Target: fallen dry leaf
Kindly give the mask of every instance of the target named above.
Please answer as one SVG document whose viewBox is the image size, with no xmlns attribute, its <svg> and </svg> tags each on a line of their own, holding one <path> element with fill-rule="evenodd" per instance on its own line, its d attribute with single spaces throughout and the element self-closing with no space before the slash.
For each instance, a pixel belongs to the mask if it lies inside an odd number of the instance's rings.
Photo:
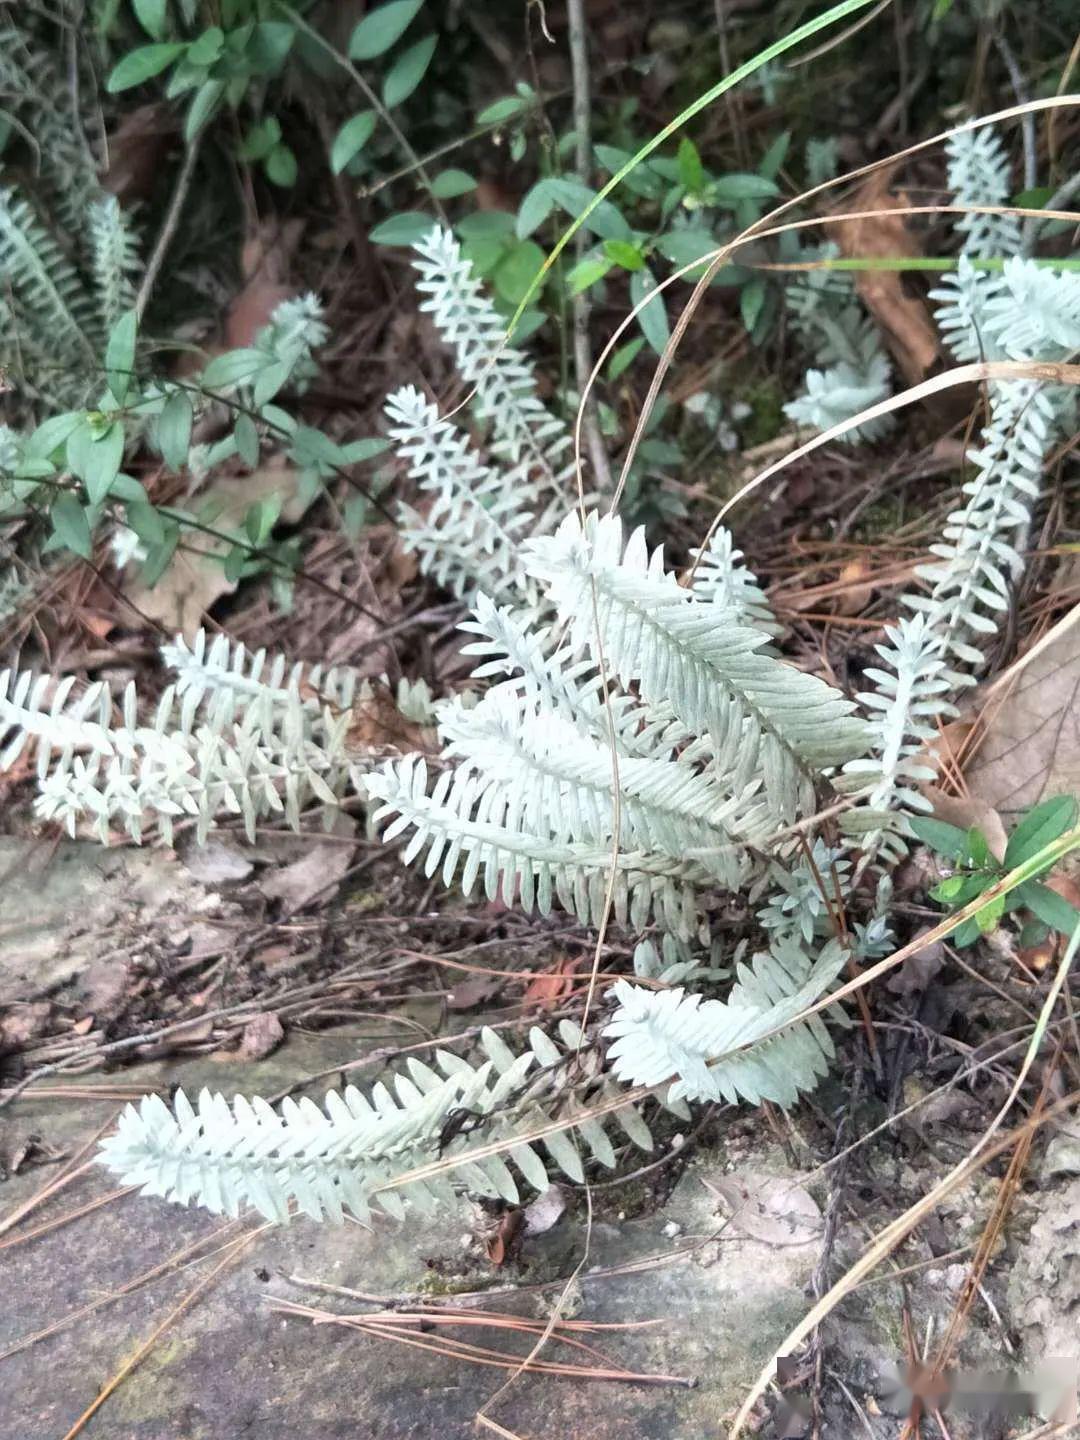
<svg viewBox="0 0 1080 1440">
<path fill-rule="evenodd" d="M 938 335 L 924 301 L 906 292 L 901 271 L 857 271 L 855 280 L 857 292 L 884 332 L 891 351 L 907 384 L 914 385 L 923 380 L 939 355 Z M 827 227 L 829 235 L 838 245 L 843 256 L 854 258 L 916 258 L 922 250 L 900 212 L 856 220 L 836 221 Z M 902 210 L 908 202 L 891 194 L 889 188 L 893 171 L 890 166 L 867 178 L 851 196 L 850 210 Z"/>
<path fill-rule="evenodd" d="M 998 811 L 983 799 L 973 794 L 965 796 L 951 796 L 936 786 L 927 784 L 920 787 L 923 794 L 932 804 L 934 816 L 944 822 L 966 831 L 975 826 L 982 832 L 994 857 L 999 860 L 1003 859 L 1007 842 L 1005 825 Z"/>
<path fill-rule="evenodd" d="M 545 1233 L 554 1227 L 567 1208 L 567 1199 L 565 1191 L 558 1184 L 553 1184 L 536 1197 L 524 1210 L 525 1231 L 529 1235 L 536 1235 Z"/>
<path fill-rule="evenodd" d="M 434 754 L 438 749 L 435 736 L 431 730 L 406 719 L 399 711 L 389 687 L 379 680 L 371 680 L 370 694 L 354 702 L 345 742 L 348 752 L 359 757 L 390 752 L 396 754 L 419 751 Z"/>
<path fill-rule="evenodd" d="M 749 1171 L 703 1181 L 707 1188 L 719 1198 L 730 1213 L 730 1226 L 747 1237 L 769 1245 L 801 1245 L 820 1241 L 823 1225 L 820 1208 L 806 1189 L 791 1178 Z"/>
<path fill-rule="evenodd" d="M 245 880 L 253 870 L 252 862 L 238 849 L 216 839 L 208 839 L 204 844 L 193 846 L 184 857 L 184 864 L 194 878 L 207 885 L 239 882 Z"/>
<path fill-rule="evenodd" d="M 46 1032 L 51 1018 L 52 1006 L 48 1001 L 37 1001 L 13 1005 L 0 1016 L 0 1052 L 17 1049 Z"/>
<path fill-rule="evenodd" d="M 220 597 L 234 592 L 237 585 L 226 579 L 220 558 L 228 548 L 225 542 L 201 534 L 185 537 L 200 553 L 178 550 L 164 575 L 153 588 L 146 587 L 135 570 L 123 586 L 124 594 L 142 613 L 171 631 L 190 635 L 204 623 L 206 613 Z M 225 477 L 199 494 L 199 506 L 209 506 L 216 515 L 213 528 L 224 531 L 239 530 L 244 515 L 250 506 L 279 493 L 284 499 L 280 519 L 286 523 L 297 523 L 311 501 L 303 501 L 297 493 L 294 470 L 282 456 L 274 456 L 264 465 L 249 473 Z"/>
<path fill-rule="evenodd" d="M 164 101 L 138 107 L 126 115 L 107 141 L 108 165 L 101 179 L 102 187 L 111 193 L 124 205 L 151 197 L 159 181 L 167 151 L 179 140 L 179 128 L 174 108 Z"/>
<path fill-rule="evenodd" d="M 1080 627 L 1072 626 L 1020 671 L 1010 686 L 989 698 L 981 717 L 987 731 L 965 775 L 972 796 L 1012 817 L 1041 801 L 1061 795 L 1080 795 Z"/>
<path fill-rule="evenodd" d="M 334 898 L 338 884 L 350 865 L 353 853 L 352 845 L 336 843 L 316 843 L 301 858 L 278 870 L 271 871 L 258 882 L 260 890 L 266 897 L 283 901 L 286 911 L 291 915 L 315 902 L 325 904 Z"/>
<path fill-rule="evenodd" d="M 573 991 L 575 977 L 574 973 L 579 963 L 577 957 L 559 956 L 552 967 L 550 973 L 537 976 L 530 981 L 525 990 L 523 999 L 527 1003 L 550 1007 Z"/>
<path fill-rule="evenodd" d="M 245 1026 L 236 1056 L 240 1060 L 251 1061 L 263 1059 L 275 1050 L 284 1038 L 285 1032 L 280 1020 L 274 1012 L 264 1012 L 257 1015 Z"/>
</svg>

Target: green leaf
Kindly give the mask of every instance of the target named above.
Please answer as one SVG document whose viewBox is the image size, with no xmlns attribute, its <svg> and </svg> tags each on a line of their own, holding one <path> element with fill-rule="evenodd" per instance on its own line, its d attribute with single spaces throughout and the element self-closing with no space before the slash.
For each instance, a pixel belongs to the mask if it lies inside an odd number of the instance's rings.
<svg viewBox="0 0 1080 1440">
<path fill-rule="evenodd" d="M 993 866 L 995 863 L 986 838 L 978 827 L 972 825 L 967 832 L 967 857 L 976 867 L 983 869 Z"/>
<path fill-rule="evenodd" d="M 519 239 L 524 239 L 533 233 L 550 215 L 555 206 L 555 196 L 552 191 L 548 179 L 541 179 L 527 191 L 518 208 L 515 230 Z"/>
<path fill-rule="evenodd" d="M 57 497 L 50 511 L 50 519 L 52 526 L 52 538 L 58 547 L 66 548 L 85 559 L 90 559 L 92 553 L 90 528 L 85 510 L 73 494 L 64 491 Z"/>
<path fill-rule="evenodd" d="M 366 16 L 355 27 L 349 45 L 349 56 L 355 60 L 368 60 L 385 53 L 401 36 L 420 10 L 423 0 L 391 0 Z"/>
<path fill-rule="evenodd" d="M 530 239 L 516 244 L 494 271 L 493 282 L 497 293 L 510 304 L 516 305 L 531 288 L 533 282 L 545 259 L 544 251 Z"/>
<path fill-rule="evenodd" d="M 719 242 L 711 232 L 696 228 L 679 228 L 661 236 L 657 242 L 657 249 L 679 269 L 711 254 L 719 248 Z M 702 265 L 701 270 L 691 272 L 685 277 L 688 281 L 696 278 L 706 267 Z"/>
<path fill-rule="evenodd" d="M 641 270 L 645 263 L 644 257 L 640 249 L 635 244 L 615 239 L 603 241 L 603 250 L 608 259 L 625 269 L 631 271 Z"/>
<path fill-rule="evenodd" d="M 593 255 L 584 257 L 572 267 L 565 279 L 570 295 L 578 295 L 604 277 L 612 269 L 612 262 L 603 256 Z"/>
<path fill-rule="evenodd" d="M 747 333 L 752 334 L 761 314 L 766 296 L 766 287 L 764 279 L 759 276 L 754 278 L 741 288 L 739 295 L 741 316 Z"/>
<path fill-rule="evenodd" d="M 975 919 L 969 919 L 952 931 L 949 937 L 957 948 L 964 948 L 975 942 L 980 936 L 980 927 Z"/>
<path fill-rule="evenodd" d="M 270 116 L 250 128 L 238 151 L 239 158 L 257 162 L 265 159 L 281 138 L 281 127 L 277 117 Z"/>
<path fill-rule="evenodd" d="M 186 51 L 187 47 L 184 43 L 171 42 L 147 45 L 130 52 L 120 60 L 110 73 L 106 87 L 109 93 L 117 93 L 141 84 L 160 73 Z"/>
<path fill-rule="evenodd" d="M 930 891 L 931 897 L 943 904 L 952 904 L 957 900 L 964 886 L 965 877 L 959 873 L 946 878 Z"/>
<path fill-rule="evenodd" d="M 615 350 L 608 364 L 607 373 L 609 381 L 615 381 L 623 374 L 636 357 L 645 343 L 644 337 L 637 337 Z"/>
<path fill-rule="evenodd" d="M 430 233 L 435 223 L 429 215 L 414 211 L 406 211 L 390 217 L 374 227 L 369 234 L 369 238 L 373 244 L 401 246 L 412 245 Z"/>
<path fill-rule="evenodd" d="M 779 188 L 774 181 L 766 176 L 752 173 L 732 173 L 719 177 L 709 184 L 709 197 L 714 203 L 727 207 L 733 206 L 740 201 L 774 198 L 780 194 Z"/>
<path fill-rule="evenodd" d="M 1076 824 L 1078 811 L 1077 800 L 1071 796 L 1059 796 L 1032 807 L 1020 821 L 1009 837 L 1004 858 L 1005 869 L 1011 869 L 1033 858 L 1041 850 Z"/>
<path fill-rule="evenodd" d="M 377 116 L 371 109 L 361 111 L 354 115 L 342 126 L 333 143 L 330 156 L 331 169 L 336 174 L 340 174 L 369 140 L 375 128 Z"/>
<path fill-rule="evenodd" d="M 1070 938 L 1080 922 L 1080 912 L 1070 902 L 1046 885 L 1038 881 L 1028 881 L 1017 888 L 1017 893 L 1027 907 L 1044 923 Z"/>
<path fill-rule="evenodd" d="M 151 547 L 162 544 L 166 538 L 166 529 L 163 519 L 155 508 L 144 501 L 133 501 L 125 504 L 125 518 L 128 525 L 135 533 L 144 546 Z"/>
<path fill-rule="evenodd" d="M 257 429 L 253 420 L 249 415 L 241 413 L 236 417 L 234 428 L 238 456 L 250 469 L 254 469 L 258 464 L 260 453 L 260 443 Z"/>
<path fill-rule="evenodd" d="M 149 550 L 142 571 L 142 581 L 150 589 L 155 585 L 167 568 L 176 550 L 180 536 L 179 528 L 175 523 L 165 522 L 165 538 L 163 542 Z"/>
<path fill-rule="evenodd" d="M 282 21 L 261 21 L 255 25 L 246 48 L 249 61 L 256 73 L 268 76 L 276 75 L 284 63 L 297 35 L 297 30 L 294 24 Z M 241 31 L 234 31 L 233 35 L 239 35 Z"/>
<path fill-rule="evenodd" d="M 964 830 L 931 817 L 921 816 L 910 818 L 909 824 L 916 837 L 931 849 L 946 858 L 954 859 L 966 852 L 968 836 Z"/>
<path fill-rule="evenodd" d="M 350 442 L 340 447 L 340 462 L 347 465 L 361 463 L 374 458 L 383 453 L 391 447 L 391 442 L 382 438 L 372 437 L 365 437 Z"/>
<path fill-rule="evenodd" d="M 138 321 L 136 311 L 132 308 L 122 314 L 113 325 L 106 344 L 105 357 L 106 376 L 110 391 L 118 404 L 122 404 L 129 389 L 133 375 Z"/>
<path fill-rule="evenodd" d="M 186 464 L 190 448 L 193 417 L 191 401 L 187 395 L 175 390 L 168 398 L 157 421 L 157 443 L 165 463 L 173 471 L 179 471 Z"/>
<path fill-rule="evenodd" d="M 603 239 L 613 239 L 632 240 L 632 232 L 627 221 L 613 203 L 604 199 L 592 210 L 584 221 L 585 226 Z M 596 193 L 592 188 L 575 179 L 568 177 L 549 178 L 547 184 L 556 202 L 574 218 L 578 218 L 593 201 Z"/>
<path fill-rule="evenodd" d="M 1025 190 L 1015 195 L 1009 203 L 1017 207 L 1033 209 L 1040 209 L 1045 208 L 1055 192 L 1054 187 L 1048 186 L 1040 186 Z"/>
<path fill-rule="evenodd" d="M 680 142 L 677 154 L 679 181 L 691 194 L 698 195 L 705 186 L 706 176 L 697 148 L 689 138 L 684 136 Z"/>
<path fill-rule="evenodd" d="M 1004 894 L 999 894 L 976 913 L 974 918 L 981 934 L 988 935 L 996 929 L 1004 913 L 1006 898 Z"/>
<path fill-rule="evenodd" d="M 264 351 L 249 347 L 229 351 L 210 360 L 202 374 L 202 384 L 209 389 L 222 389 L 246 380 L 270 363 L 270 359 Z"/>
<path fill-rule="evenodd" d="M 271 182 L 283 188 L 288 188 L 295 184 L 298 173 L 297 161 L 294 153 L 288 145 L 277 144 L 264 161 L 264 170 Z"/>
<path fill-rule="evenodd" d="M 35 429 L 27 441 L 24 450 L 24 457 L 28 459 L 46 459 L 67 442 L 72 433 L 81 425 L 85 423 L 85 411 L 72 411 L 50 417 Z"/>
<path fill-rule="evenodd" d="M 224 33 L 220 26 L 212 25 L 205 29 L 188 47 L 186 59 L 189 64 L 205 68 L 215 63 L 220 56 L 224 45 Z"/>
<path fill-rule="evenodd" d="M 771 144 L 762 159 L 758 167 L 758 173 L 771 180 L 775 180 L 787 154 L 792 136 L 790 131 L 783 131 Z"/>
<path fill-rule="evenodd" d="M 118 472 L 122 461 L 125 440 L 123 426 L 118 422 L 113 422 L 100 438 L 95 438 L 86 446 L 82 448 L 81 469 L 75 471 L 83 481 L 91 505 L 96 505 L 105 499 Z M 69 457 L 71 452 L 71 446 L 69 441 Z"/>
<path fill-rule="evenodd" d="M 637 315 L 638 323 L 648 343 L 658 353 L 662 353 L 669 337 L 668 321 L 662 295 L 657 295 Z M 646 266 L 631 275 L 630 294 L 632 303 L 636 306 L 657 287 L 651 270 Z"/>
<path fill-rule="evenodd" d="M 450 199 L 469 193 L 477 188 L 478 182 L 472 175 L 460 169 L 450 168 L 437 175 L 432 182 L 432 194 L 441 199 Z"/>
<path fill-rule="evenodd" d="M 455 229 L 462 240 L 467 241 L 507 238 L 515 234 L 515 221 L 514 216 L 504 211 L 492 210 L 478 212 L 464 217 L 456 224 Z"/>
<path fill-rule="evenodd" d="M 203 83 L 195 93 L 185 118 L 184 129 L 184 139 L 189 143 L 213 117 L 216 112 L 225 89 L 225 81 L 217 79 L 209 79 Z"/>
<path fill-rule="evenodd" d="M 132 7 L 139 23 L 153 40 L 160 41 L 164 36 L 167 6 L 167 0 L 132 0 Z"/>
<path fill-rule="evenodd" d="M 429 66 L 438 42 L 438 35 L 431 35 L 419 41 L 405 50 L 384 78 L 382 89 L 383 102 L 389 110 L 393 108 L 410 96 L 420 83 Z"/>
<path fill-rule="evenodd" d="M 478 125 L 494 125 L 502 123 L 522 113 L 528 106 L 528 101 L 516 96 L 509 96 L 496 101 L 484 108 L 477 114 L 476 121 Z"/>
</svg>

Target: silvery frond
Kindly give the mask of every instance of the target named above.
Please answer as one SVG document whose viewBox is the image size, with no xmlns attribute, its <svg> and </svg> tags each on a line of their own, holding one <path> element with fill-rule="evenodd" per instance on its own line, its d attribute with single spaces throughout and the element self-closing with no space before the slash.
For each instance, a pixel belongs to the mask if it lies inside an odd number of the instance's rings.
<svg viewBox="0 0 1080 1440">
<path fill-rule="evenodd" d="M 256 348 L 266 351 L 291 374 L 295 371 L 305 371 L 313 351 L 324 345 L 329 337 L 329 328 L 325 322 L 322 302 L 311 292 L 280 302 L 272 312 L 269 323 L 256 335 Z"/>
<path fill-rule="evenodd" d="M 689 586 L 695 597 L 710 603 L 724 613 L 732 622 L 757 628 L 767 635 L 778 637 L 782 632 L 769 603 L 754 574 L 742 562 L 743 552 L 735 548 L 732 534 L 726 527 L 718 526 L 705 550 L 690 550 L 696 566 Z"/>
<path fill-rule="evenodd" d="M 992 126 L 983 125 L 959 132 L 947 141 L 948 169 L 948 185 L 959 205 L 1006 206 L 1012 192 L 1011 164 L 998 134 Z M 963 253 L 971 257 L 984 258 L 1016 255 L 1021 247 L 1020 224 L 1016 216 L 970 213 L 955 219 L 955 228 L 963 237 Z"/>
<path fill-rule="evenodd" d="M 612 1040 L 607 1058 L 616 1076 L 626 1084 L 657 1086 L 670 1082 L 669 1099 L 769 1102 L 789 1108 L 825 1074 L 834 1049 L 820 1015 L 795 1023 L 803 1010 L 825 994 L 847 961 L 847 951 L 831 940 L 812 961 L 795 942 L 782 942 L 738 968 L 738 979 L 727 1001 L 709 1000 L 680 988 L 652 991 L 621 981 L 612 988 L 619 1007 L 603 1033 Z"/>
<path fill-rule="evenodd" d="M 137 239 L 116 197 L 108 194 L 89 206 L 87 216 L 91 268 L 101 337 L 104 342 L 119 316 L 134 305 L 136 292 L 135 277 L 143 270 Z"/>
<path fill-rule="evenodd" d="M 1011 542 L 1028 521 L 1041 489 L 1043 459 L 1053 437 L 1057 420 L 1054 395 L 1035 381 L 998 382 L 991 390 L 991 414 L 979 447 L 968 454 L 978 473 L 964 485 L 965 506 L 949 515 L 941 541 L 930 546 L 939 561 L 916 572 L 933 586 L 929 596 L 908 596 L 908 603 L 924 611 L 941 641 L 944 656 L 976 669 L 983 663 L 983 654 L 971 640 L 996 633 L 1009 604 L 1009 590 L 1024 563 Z"/>
<path fill-rule="evenodd" d="M 1017 255 L 1005 260 L 1000 284 L 987 299 L 984 306 L 985 332 L 1007 357 L 1014 359 L 1062 360 L 1080 350 L 1080 274 L 1056 271 L 1036 265 L 1032 260 Z"/>
<path fill-rule="evenodd" d="M 679 587 L 664 569 L 662 550 L 648 554 L 643 530 L 635 531 L 625 543 L 619 518 L 590 516 L 585 526 L 572 513 L 554 536 L 532 539 L 522 548 L 525 569 L 548 587 L 548 597 L 569 629 L 575 647 L 596 650 L 597 624 L 606 671 L 624 686 L 635 685 L 646 704 L 669 707 L 691 735 L 710 737 L 716 767 L 737 794 L 760 776 L 776 818 L 787 820 L 813 803 L 813 772 L 846 761 L 863 750 L 866 736 L 863 723 L 852 716 L 853 705 L 824 682 L 760 652 L 768 637 L 756 630 L 719 621 L 712 606 Z"/>
<path fill-rule="evenodd" d="M 98 356 L 92 339 L 97 326 L 91 299 L 76 269 L 52 233 L 41 224 L 25 199 L 11 189 L 0 188 L 0 285 L 13 296 L 22 317 L 43 346 L 47 344 L 54 355 L 96 364 Z"/>
<path fill-rule="evenodd" d="M 326 705 L 339 712 L 352 705 L 362 684 L 358 673 L 348 667 L 327 667 L 288 662 L 283 655 L 269 655 L 264 648 L 250 653 L 242 643 L 233 643 L 223 632 L 210 639 L 204 629 L 198 629 L 189 645 L 181 634 L 159 650 L 166 666 L 174 673 L 177 694 L 198 707 L 209 697 L 225 692 L 233 694 L 241 705 L 256 703 L 275 708 L 302 709 L 318 715 Z"/>
<path fill-rule="evenodd" d="M 791 865 L 770 862 L 767 883 L 771 895 L 757 911 L 757 920 L 765 929 L 774 932 L 773 940 L 791 940 L 808 944 L 830 931 L 830 912 L 842 902 L 849 885 L 850 862 L 846 860 L 842 849 L 828 846 L 821 838 L 814 840 L 810 860 L 803 854 Z"/>
<path fill-rule="evenodd" d="M 41 818 L 61 822 L 73 836 L 79 823 L 87 820 L 104 844 L 112 824 L 123 829 L 139 844 L 149 822 L 155 822 L 165 843 L 171 843 L 175 819 L 190 816 L 201 840 L 221 813 L 241 816 L 250 839 L 259 817 L 280 813 L 293 829 L 299 829 L 301 808 L 312 797 L 328 808 L 336 805 L 348 772 L 344 743 L 349 717 L 324 711 L 315 716 L 293 705 L 268 713 L 265 706 L 239 706 L 235 692 L 221 691 L 202 710 L 171 687 L 163 694 L 151 724 L 139 723 L 137 690 L 130 683 L 122 696 L 120 719 L 114 720 L 110 693 L 100 681 L 74 696 L 71 676 L 54 686 L 50 678 L 3 671 L 0 680 L 0 766 L 9 768 L 31 739 L 37 744 L 38 794 L 34 809 Z"/>
<path fill-rule="evenodd" d="M 582 1038 L 576 1026 L 560 1027 L 561 1045 L 535 1027 L 529 1034 L 528 1047 L 516 1055 L 496 1032 L 485 1028 L 480 1037 L 481 1062 L 475 1064 L 446 1050 L 437 1050 L 433 1067 L 411 1057 L 404 1070 L 388 1075 L 365 1092 L 354 1086 L 327 1095 L 321 1108 L 309 1099 L 285 1100 L 278 1111 L 259 1098 L 232 1101 L 204 1089 L 194 1106 L 180 1090 L 169 1107 L 156 1095 L 124 1110 L 116 1131 L 101 1144 L 100 1159 L 126 1184 L 140 1185 L 142 1192 L 234 1216 L 248 1205 L 276 1223 L 287 1223 L 292 1211 L 341 1224 L 346 1212 L 367 1223 L 374 1203 L 397 1220 L 451 1201 L 460 1189 L 515 1204 L 520 1200 L 519 1176 L 530 1189 L 542 1191 L 561 1173 L 580 1184 L 585 1179 L 581 1144 L 589 1157 L 610 1169 L 617 1159 L 607 1125 L 589 1114 L 589 1100 L 605 1098 L 615 1090 L 610 1081 L 593 1073 L 581 1095 L 570 1089 L 565 1060 Z M 633 1106 L 613 1117 L 626 1138 L 645 1151 L 654 1144 L 646 1122 Z M 523 1137 L 558 1111 L 566 1122 L 534 1145 Z M 403 1176 L 437 1160 L 443 1163 L 438 1174 L 398 1184 Z M 471 1158 L 479 1135 L 483 1142 L 505 1142 L 498 1152 Z M 456 1115 L 469 1116 L 469 1125 L 453 1125 Z"/>
<path fill-rule="evenodd" d="M 784 405 L 784 413 L 798 424 L 826 430 L 881 402 L 891 394 L 891 368 L 883 351 L 874 357 L 865 368 L 858 369 L 847 362 L 839 362 L 825 370 L 810 369 L 805 373 L 805 393 Z M 850 428 L 837 438 L 846 443 L 873 440 L 888 432 L 894 422 L 892 415 L 881 415 Z"/>
<path fill-rule="evenodd" d="M 923 813 L 930 808 L 918 786 L 933 779 L 936 773 L 926 748 L 938 735 L 936 720 L 950 718 L 957 713 L 948 696 L 956 689 L 956 679 L 945 657 L 943 639 L 926 614 L 902 617 L 895 627 L 886 627 L 886 643 L 874 646 L 887 668 L 867 668 L 863 675 L 877 687 L 857 697 L 870 711 L 873 736 L 872 757 L 848 762 L 845 773 L 861 786 L 869 787 L 865 806 L 844 815 L 841 822 L 846 833 L 860 835 L 865 848 L 872 849 L 884 843 L 897 857 L 905 852 L 903 836 L 908 829 L 894 809 Z"/>
<path fill-rule="evenodd" d="M 826 269 L 801 272 L 787 288 L 785 298 L 794 328 L 813 357 L 816 365 L 806 372 L 804 394 L 784 406 L 785 413 L 798 423 L 824 430 L 853 416 L 886 398 L 891 392 L 891 366 L 877 328 L 856 299 L 851 275 Z M 892 426 L 892 416 L 881 416 L 843 433 L 845 444 L 876 439 Z M 835 245 L 826 245 L 811 254 L 830 259 L 837 253 Z"/>
<path fill-rule="evenodd" d="M 643 940 L 635 946 L 632 961 L 635 976 L 643 980 L 658 981 L 665 985 L 676 985 L 695 980 L 717 981 L 730 977 L 730 968 L 720 963 L 717 953 L 702 954 L 674 935 L 664 934 L 659 937 L 660 945 L 659 952 L 653 940 Z M 719 942 L 713 942 L 712 951 L 719 951 Z"/>
<path fill-rule="evenodd" d="M 447 344 L 453 349 L 458 371 L 468 385 L 475 386 L 478 414 L 491 423 L 491 449 L 496 456 L 524 469 L 525 477 L 565 505 L 572 492 L 573 465 L 568 456 L 572 436 L 564 423 L 549 412 L 539 398 L 533 365 L 521 350 L 503 343 L 506 325 L 450 231 L 438 226 L 414 245 L 419 257 L 413 262 L 421 277 L 416 289 L 426 297 L 419 308 L 428 313 Z"/>
<path fill-rule="evenodd" d="M 527 506 L 536 499 L 536 486 L 527 480 L 523 467 L 507 475 L 494 471 L 480 460 L 461 431 L 438 415 L 438 409 L 414 387 L 406 385 L 389 396 L 385 407 L 392 424 L 389 432 L 398 453 L 410 466 L 409 474 L 431 498 L 425 517 L 404 506 L 399 507 L 403 522 L 402 537 L 405 548 L 419 552 L 422 568 L 460 597 L 481 588 L 497 598 L 519 595 L 531 604 L 536 595 L 522 585 L 517 550 L 525 536 L 534 530 L 534 516 Z"/>
<path fill-rule="evenodd" d="M 554 839 L 546 826 L 538 833 L 502 823 L 504 794 L 466 766 L 440 773 L 429 796 L 427 764 L 420 756 L 407 756 L 366 777 L 369 792 L 382 803 L 373 816 L 374 824 L 390 821 L 382 833 L 385 842 L 412 831 L 402 856 L 406 864 L 422 859 L 426 876 L 439 875 L 445 885 L 455 879 L 466 897 L 481 883 L 485 897 L 547 916 L 556 902 L 587 924 L 597 925 L 604 913 L 611 873 L 615 919 L 641 929 L 652 918 L 665 928 L 687 937 L 695 932 L 697 895 L 716 886 L 716 858 L 700 859 L 688 853 L 676 858 L 652 851 L 615 851 L 611 844 Z M 492 804 L 496 818 L 489 819 L 484 804 Z"/>
<path fill-rule="evenodd" d="M 976 269 L 966 255 L 960 254 L 956 271 L 944 274 L 938 286 L 929 291 L 930 298 L 938 302 L 935 319 L 956 359 L 966 362 L 1002 358 L 999 348 L 989 333 L 987 326 L 989 302 L 1001 292 L 1002 275 Z"/>
<path fill-rule="evenodd" d="M 693 857 L 714 874 L 716 882 L 730 888 L 739 883 L 741 864 L 738 841 L 746 835 L 742 811 L 753 807 L 754 793 L 731 797 L 711 775 L 698 773 L 674 759 L 617 756 L 614 767 L 609 744 L 580 731 L 572 721 L 504 688 L 496 688 L 471 709 L 449 708 L 442 712 L 440 723 L 447 758 L 464 762 L 487 786 L 477 805 L 487 820 L 537 834 L 549 832 L 553 840 L 610 844 L 614 833 L 614 795 L 619 795 L 620 823 L 619 844 L 629 850 L 654 851 L 672 858 Z"/>
</svg>

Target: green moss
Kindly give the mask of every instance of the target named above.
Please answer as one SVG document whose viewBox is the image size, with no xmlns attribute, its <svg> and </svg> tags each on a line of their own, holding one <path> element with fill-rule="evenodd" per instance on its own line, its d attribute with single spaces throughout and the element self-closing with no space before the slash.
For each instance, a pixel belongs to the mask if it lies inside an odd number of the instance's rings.
<svg viewBox="0 0 1080 1440">
<path fill-rule="evenodd" d="M 784 396 L 781 388 L 774 376 L 766 375 L 738 393 L 736 398 L 751 407 L 752 414 L 740 423 L 740 428 L 743 448 L 748 449 L 772 440 L 779 434 L 786 422 L 783 410 Z"/>
</svg>

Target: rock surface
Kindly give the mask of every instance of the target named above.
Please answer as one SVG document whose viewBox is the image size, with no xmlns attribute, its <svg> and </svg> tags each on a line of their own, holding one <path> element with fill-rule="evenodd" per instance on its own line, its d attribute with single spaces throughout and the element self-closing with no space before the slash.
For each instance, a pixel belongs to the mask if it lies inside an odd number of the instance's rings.
<svg viewBox="0 0 1080 1440">
<path fill-rule="evenodd" d="M 580 1203 L 546 1234 L 525 1240 L 521 1269 L 494 1270 L 476 1245 L 462 1245 L 474 1217 L 467 1210 L 401 1226 L 385 1218 L 373 1228 L 316 1226 L 304 1221 L 261 1235 L 165 1333 L 89 1422 L 84 1435 L 121 1440 L 411 1440 L 474 1436 L 474 1415 L 508 1374 L 272 1311 L 273 1296 L 346 1313 L 359 1302 L 300 1289 L 287 1278 L 296 1275 L 371 1292 L 436 1294 L 567 1276 L 583 1253 L 585 1236 Z M 693 1389 L 530 1376 L 517 1380 L 491 1413 L 497 1421 L 530 1440 L 693 1440 L 716 1434 L 770 1352 L 805 1309 L 804 1290 L 819 1251 L 819 1236 L 800 1196 L 800 1226 L 783 1240 L 758 1222 L 709 1241 L 723 1223 L 716 1190 L 703 1183 L 722 1169 L 714 1162 L 687 1171 L 664 1210 L 639 1220 L 597 1219 L 574 1304 L 577 1317 L 612 1323 L 657 1318 L 656 1328 L 586 1337 L 622 1366 L 696 1379 Z M 0 1352 L 125 1284 L 225 1223 L 216 1217 L 129 1195 L 2 1253 L 4 1303 L 0 1310 Z M 48 1338 L 0 1359 L 0 1440 L 59 1440 L 120 1366 L 217 1261 L 212 1258 L 123 1296 Z M 124 1072 L 123 1081 L 272 1092 L 295 1078 L 355 1057 L 356 1041 L 324 1036 L 288 1044 L 263 1061 L 245 1066 L 191 1059 Z M 35 1131 L 45 1143 L 72 1154 L 116 1109 L 116 1102 L 49 1100 L 30 1092 L 0 1118 Z M 110 1190 L 110 1176 L 94 1170 L 35 1212 L 30 1225 L 62 1214 Z M 51 1172 L 37 1167 L 0 1186 L 0 1217 L 39 1188 Z M 522 1291 L 490 1303 L 512 1313 L 544 1316 L 545 1291 Z M 477 1342 L 514 1352 L 506 1333 L 482 1332 Z M 595 1273 L 656 1258 L 656 1263 L 614 1275 Z M 552 1357 L 580 1362 L 588 1358 L 560 1348 Z"/>
</svg>

